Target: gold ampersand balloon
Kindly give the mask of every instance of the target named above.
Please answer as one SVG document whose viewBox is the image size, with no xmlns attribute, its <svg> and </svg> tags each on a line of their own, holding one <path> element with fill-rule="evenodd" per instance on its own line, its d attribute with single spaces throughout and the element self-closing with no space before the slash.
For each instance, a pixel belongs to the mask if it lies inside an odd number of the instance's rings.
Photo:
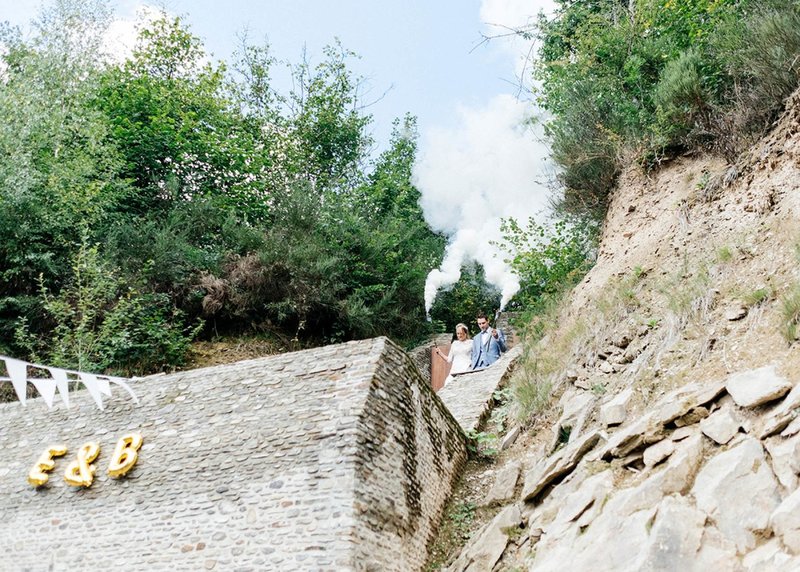
<svg viewBox="0 0 800 572">
<path fill-rule="evenodd" d="M 76 460 L 69 464 L 64 474 L 64 478 L 67 483 L 73 486 L 88 487 L 93 483 L 95 468 L 91 463 L 96 459 L 100 452 L 100 448 L 98 444 L 94 442 L 90 442 L 85 444 L 79 449 Z"/>
<path fill-rule="evenodd" d="M 64 445 L 52 445 L 44 451 L 30 471 L 28 475 L 28 482 L 32 485 L 37 487 L 42 486 L 48 482 L 49 476 L 47 473 L 53 470 L 55 466 L 54 458 L 66 455 L 67 449 Z"/>
<path fill-rule="evenodd" d="M 118 441 L 107 471 L 108 475 L 112 477 L 120 477 L 125 475 L 135 464 L 138 458 L 138 450 L 142 445 L 143 440 L 141 435 L 137 433 L 131 433 L 123 436 Z"/>
</svg>

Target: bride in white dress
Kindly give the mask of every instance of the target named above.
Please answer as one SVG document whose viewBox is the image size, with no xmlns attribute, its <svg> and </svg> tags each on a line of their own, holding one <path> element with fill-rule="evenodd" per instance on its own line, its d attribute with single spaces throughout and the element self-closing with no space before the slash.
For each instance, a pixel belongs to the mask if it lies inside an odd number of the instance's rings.
<svg viewBox="0 0 800 572">
<path fill-rule="evenodd" d="M 453 341 L 448 354 L 444 354 L 437 348 L 437 354 L 451 364 L 450 373 L 445 380 L 445 386 L 454 379 L 452 375 L 470 371 L 472 346 L 467 326 L 460 322 L 456 327 L 456 336 L 457 340 Z"/>
</svg>

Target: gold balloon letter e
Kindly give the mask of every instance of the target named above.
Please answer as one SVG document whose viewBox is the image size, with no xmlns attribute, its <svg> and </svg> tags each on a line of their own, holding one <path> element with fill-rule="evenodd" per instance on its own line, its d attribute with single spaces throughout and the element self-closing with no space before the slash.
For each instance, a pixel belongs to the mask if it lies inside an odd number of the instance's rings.
<svg viewBox="0 0 800 572">
<path fill-rule="evenodd" d="M 67 451 L 66 447 L 62 445 L 53 445 L 44 451 L 30 471 L 28 475 L 28 482 L 32 485 L 37 487 L 48 483 L 49 476 L 47 473 L 53 470 L 55 466 L 54 458 L 65 455 Z"/>
<path fill-rule="evenodd" d="M 73 486 L 88 487 L 93 483 L 95 468 L 91 463 L 98 457 L 100 451 L 99 444 L 90 442 L 83 445 L 78 452 L 77 459 L 69 464 L 65 472 L 64 478 L 67 483 Z"/>
<path fill-rule="evenodd" d="M 107 471 L 109 476 L 114 477 L 120 477 L 125 475 L 135 464 L 138 458 L 138 451 L 142 444 L 143 440 L 141 435 L 137 433 L 131 433 L 123 436 L 118 441 Z"/>
</svg>

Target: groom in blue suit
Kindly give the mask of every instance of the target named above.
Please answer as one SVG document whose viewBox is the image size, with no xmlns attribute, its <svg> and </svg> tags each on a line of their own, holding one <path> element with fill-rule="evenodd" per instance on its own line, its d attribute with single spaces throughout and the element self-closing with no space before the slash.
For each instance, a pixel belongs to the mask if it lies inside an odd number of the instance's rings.
<svg viewBox="0 0 800 572">
<path fill-rule="evenodd" d="M 479 313 L 476 319 L 479 327 L 481 331 L 473 339 L 471 369 L 476 370 L 487 367 L 498 360 L 502 352 L 507 350 L 504 335 L 502 331 L 494 328 L 490 328 L 488 320 L 484 313 Z"/>
</svg>

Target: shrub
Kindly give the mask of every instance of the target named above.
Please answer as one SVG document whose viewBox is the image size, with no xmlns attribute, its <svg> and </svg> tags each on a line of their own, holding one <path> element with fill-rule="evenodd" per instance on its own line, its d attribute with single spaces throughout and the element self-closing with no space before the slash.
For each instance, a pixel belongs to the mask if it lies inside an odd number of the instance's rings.
<svg viewBox="0 0 800 572">
<path fill-rule="evenodd" d="M 71 281 L 55 296 L 42 285 L 40 295 L 44 319 L 33 329 L 26 318 L 20 319 L 15 337 L 19 346 L 27 350 L 29 357 L 35 361 L 84 371 L 109 372 L 126 375 L 147 373 L 172 368 L 183 363 L 191 341 L 201 326 L 186 327 L 183 322 L 183 315 L 164 294 L 141 294 L 131 289 L 125 290 L 122 280 L 100 257 L 97 247 L 90 247 L 84 242 L 73 259 Z"/>
<path fill-rule="evenodd" d="M 671 2 L 648 0 L 626 3 L 603 0 L 596 2 L 560 2 L 553 19 L 539 19 L 540 49 L 536 77 L 540 82 L 540 104 L 552 115 L 547 129 L 563 189 L 556 204 L 562 211 L 596 219 L 604 213 L 606 200 L 624 160 L 633 155 L 647 165 L 687 149 L 702 147 L 720 150 L 730 161 L 762 134 L 800 81 L 800 4 L 770 0 L 699 0 Z"/>
<path fill-rule="evenodd" d="M 540 224 L 531 218 L 523 229 L 514 218 L 504 219 L 501 228 L 503 240 L 499 245 L 511 256 L 507 261 L 520 279 L 520 289 L 513 299 L 508 309 L 520 309 L 532 314 L 540 314 L 550 306 L 551 299 L 560 299 L 564 292 L 578 283 L 593 264 L 597 229 L 592 225 L 573 220 L 561 220 L 549 227 Z"/>
<path fill-rule="evenodd" d="M 685 139 L 695 129 L 704 130 L 703 126 L 708 124 L 708 116 L 710 109 L 711 95 L 705 85 L 703 74 L 703 59 L 696 48 L 690 48 L 679 55 L 677 59 L 672 60 L 665 65 L 661 78 L 654 90 L 654 100 L 657 110 L 657 130 L 665 144 Z"/>
</svg>

